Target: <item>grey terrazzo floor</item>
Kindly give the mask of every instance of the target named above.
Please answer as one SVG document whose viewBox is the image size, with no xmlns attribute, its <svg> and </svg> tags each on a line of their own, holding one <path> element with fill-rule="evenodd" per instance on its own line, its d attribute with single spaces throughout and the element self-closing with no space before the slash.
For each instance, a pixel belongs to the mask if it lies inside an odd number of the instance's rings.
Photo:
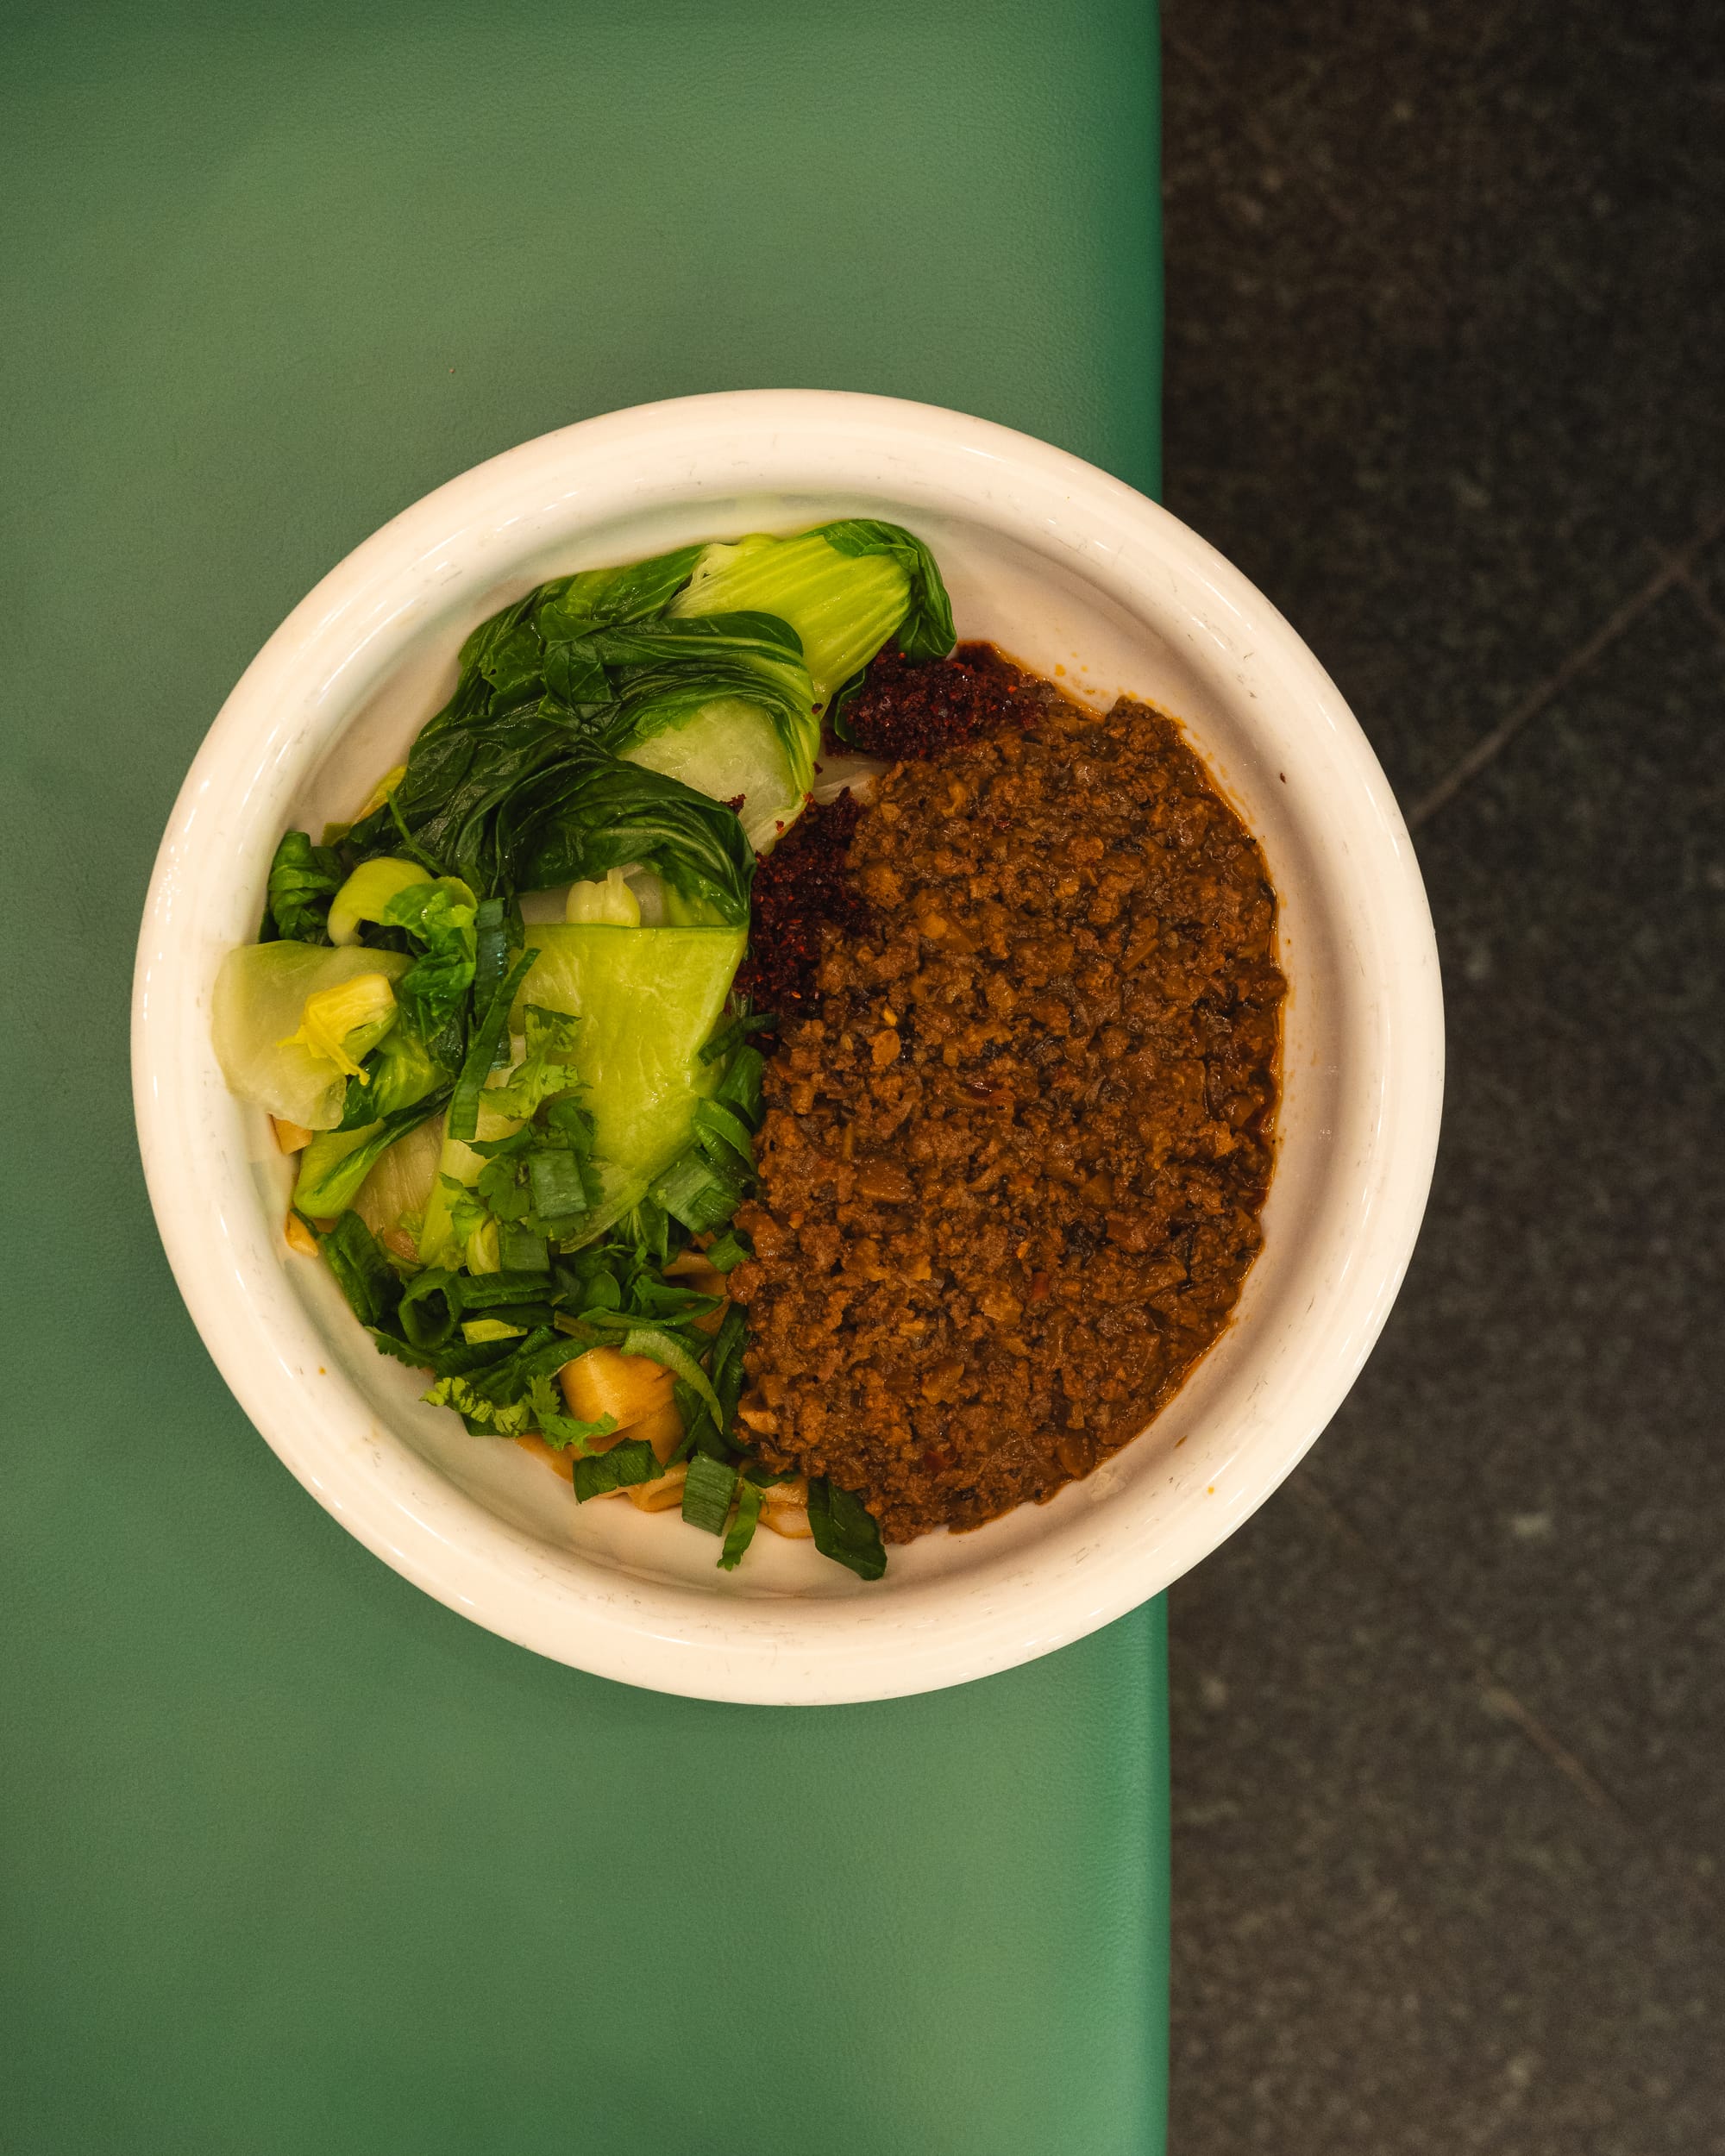
<svg viewBox="0 0 1725 2156">
<path fill-rule="evenodd" d="M 1413 822 L 1445 963 L 1451 1060 L 1444 1142 L 1425 1235 L 1383 1344 L 1333 1429 L 1284 1491 L 1172 1596 L 1175 1814 L 1174 2155 L 1711 2156 L 1725 2150 L 1725 12 L 1706 4 L 1265 8 L 1256 0 L 1169 0 L 1164 8 L 1168 334 L 1167 500 L 1257 579 L 1313 644 L 1356 708 Z"/>
</svg>

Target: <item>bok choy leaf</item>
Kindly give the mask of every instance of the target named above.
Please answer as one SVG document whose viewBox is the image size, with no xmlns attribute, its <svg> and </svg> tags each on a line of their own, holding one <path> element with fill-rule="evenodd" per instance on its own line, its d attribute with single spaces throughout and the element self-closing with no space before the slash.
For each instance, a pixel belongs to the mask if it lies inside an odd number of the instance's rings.
<svg viewBox="0 0 1725 2156">
<path fill-rule="evenodd" d="M 937 564 L 926 546 L 903 528 L 878 520 L 852 519 L 831 523 L 820 528 L 818 536 L 840 555 L 858 561 L 885 556 L 893 560 L 905 574 L 908 593 L 906 612 L 889 635 L 908 658 L 919 659 L 943 657 L 952 649 L 956 637 L 950 603 Z"/>
<path fill-rule="evenodd" d="M 405 955 L 360 947 L 336 949 L 290 940 L 241 946 L 227 955 L 218 973 L 212 1001 L 212 1043 L 229 1089 L 275 1115 L 314 1131 L 335 1129 L 342 1119 L 348 1077 L 337 1062 L 295 1038 L 309 998 L 367 974 L 381 974 L 393 982 L 411 963 Z"/>
<path fill-rule="evenodd" d="M 558 767 L 543 773 L 514 805 L 508 854 L 517 888 L 543 889 L 566 882 L 598 881 L 613 868 L 637 862 L 655 871 L 697 914 L 718 924 L 746 924 L 755 860 L 737 816 L 729 807 L 671 778 L 589 748 L 571 752 Z"/>
<path fill-rule="evenodd" d="M 277 848 L 268 875 L 267 911 L 260 941 L 291 940 L 321 945 L 330 942 L 327 924 L 331 902 L 342 880 L 333 849 L 313 846 L 306 832 L 292 830 L 285 834 Z"/>
<path fill-rule="evenodd" d="M 359 1130 L 318 1132 L 303 1152 L 292 1200 L 295 1208 L 314 1219 L 338 1215 L 352 1206 L 372 1169 L 388 1150 L 446 1106 L 448 1095 L 447 1088 L 442 1094 L 412 1103 Z"/>
<path fill-rule="evenodd" d="M 697 1103 L 718 1092 L 721 1068 L 702 1062 L 700 1051 L 719 1017 L 744 944 L 742 929 L 693 928 L 630 929 L 599 924 L 535 926 L 538 958 L 521 987 L 516 1025 L 524 1031 L 528 1006 L 578 1016 L 580 1023 L 554 1053 L 580 1079 L 580 1104 L 593 1119 L 593 1156 L 613 1173 L 614 1182 L 582 1230 L 595 1235 L 643 1195 L 652 1180 L 690 1142 Z"/>
</svg>

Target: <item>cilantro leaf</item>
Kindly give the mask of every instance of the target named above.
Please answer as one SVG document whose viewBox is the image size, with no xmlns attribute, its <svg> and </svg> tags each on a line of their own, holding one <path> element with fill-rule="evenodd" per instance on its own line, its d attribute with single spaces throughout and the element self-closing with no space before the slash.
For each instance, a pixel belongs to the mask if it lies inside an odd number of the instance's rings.
<svg viewBox="0 0 1725 2156">
<path fill-rule="evenodd" d="M 574 1090 L 581 1082 L 573 1060 L 580 1020 L 578 1017 L 529 1005 L 525 1012 L 525 1056 L 504 1085 L 487 1089 L 484 1106 L 498 1113 L 525 1119 L 531 1118 L 548 1099 Z"/>
<path fill-rule="evenodd" d="M 530 1399 L 506 1404 L 488 1399 L 477 1391 L 468 1378 L 460 1376 L 441 1377 L 422 1398 L 430 1405 L 451 1407 L 462 1415 L 471 1432 L 508 1437 L 522 1435 L 534 1426 L 534 1411 Z"/>
<path fill-rule="evenodd" d="M 530 1382 L 528 1396 L 537 1431 L 546 1442 L 559 1449 L 574 1448 L 579 1456 L 586 1456 L 592 1439 L 610 1436 L 618 1427 L 615 1418 L 607 1414 L 590 1422 L 569 1414 L 562 1394 L 549 1375 L 543 1375 Z"/>
</svg>

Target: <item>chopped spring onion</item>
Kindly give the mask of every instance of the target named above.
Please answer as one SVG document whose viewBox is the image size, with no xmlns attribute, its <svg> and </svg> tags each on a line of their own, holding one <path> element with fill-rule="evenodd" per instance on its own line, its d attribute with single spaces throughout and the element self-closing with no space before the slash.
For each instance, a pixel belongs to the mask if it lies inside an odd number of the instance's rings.
<svg viewBox="0 0 1725 2156">
<path fill-rule="evenodd" d="M 715 1167 L 703 1154 L 693 1150 L 681 1156 L 649 1187 L 649 1196 L 693 1233 L 719 1227 L 731 1219 L 743 1195 L 740 1182 Z"/>
<path fill-rule="evenodd" d="M 468 1142 L 476 1138 L 480 1097 L 486 1079 L 497 1059 L 500 1042 L 506 1057 L 510 1006 L 515 993 L 539 956 L 536 949 L 524 950 L 511 968 L 494 984 L 486 1006 L 479 1003 L 479 974 L 475 975 L 475 1008 L 484 1012 L 474 1028 L 450 1106 L 448 1131 L 449 1138 Z M 480 963 L 486 962 L 486 930 L 481 926 L 480 943 Z"/>
<path fill-rule="evenodd" d="M 690 1459 L 682 1503 L 682 1517 L 691 1524 L 715 1535 L 724 1535 L 738 1481 L 737 1469 L 706 1452 L 696 1451 Z"/>
<path fill-rule="evenodd" d="M 728 1230 L 708 1247 L 704 1255 L 706 1263 L 720 1274 L 727 1274 L 754 1256 L 752 1245 L 742 1232 L 733 1228 Z"/>
<path fill-rule="evenodd" d="M 721 1569 L 734 1570 L 750 1544 L 759 1520 L 765 1493 L 760 1486 L 745 1476 L 738 1489 L 736 1514 L 725 1538 L 718 1564 Z"/>
<path fill-rule="evenodd" d="M 698 1102 L 694 1112 L 694 1126 L 699 1138 L 715 1141 L 741 1162 L 745 1170 L 753 1171 L 754 1163 L 751 1131 L 739 1116 L 718 1099 Z"/>
<path fill-rule="evenodd" d="M 404 1291 L 396 1316 L 408 1344 L 429 1351 L 444 1348 L 453 1339 L 463 1300 L 457 1275 L 442 1269 L 429 1269 L 418 1274 Z"/>
<path fill-rule="evenodd" d="M 625 1438 L 605 1451 L 576 1459 L 574 1467 L 574 1485 L 576 1501 L 584 1502 L 617 1489 L 656 1480 L 664 1472 L 649 1441 Z"/>
</svg>

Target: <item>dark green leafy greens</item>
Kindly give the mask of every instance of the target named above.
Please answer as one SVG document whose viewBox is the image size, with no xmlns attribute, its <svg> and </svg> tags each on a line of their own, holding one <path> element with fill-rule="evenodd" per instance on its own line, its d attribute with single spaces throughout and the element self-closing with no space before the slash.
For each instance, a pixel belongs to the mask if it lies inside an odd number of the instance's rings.
<svg viewBox="0 0 1725 2156">
<path fill-rule="evenodd" d="M 418 1102 L 448 1084 L 448 1073 L 405 1024 L 397 1024 L 363 1062 L 361 1075 L 348 1078 L 339 1131 L 345 1132 L 361 1130 Z"/>
<path fill-rule="evenodd" d="M 656 1481 L 664 1473 L 649 1443 L 641 1439 L 624 1439 L 605 1451 L 577 1459 L 574 1467 L 574 1489 L 577 1501 L 582 1502 L 622 1488 Z"/>
<path fill-rule="evenodd" d="M 351 829 L 346 843 L 360 857 L 395 850 L 400 840 L 485 896 L 603 876 L 610 868 L 637 862 L 651 867 L 691 903 L 710 905 L 721 921 L 745 920 L 752 860 L 732 811 L 672 779 L 618 762 L 618 752 L 720 697 L 742 696 L 765 710 L 787 743 L 806 733 L 812 697 L 795 632 L 771 615 L 662 620 L 702 549 L 693 547 L 631 567 L 552 580 L 480 627 L 463 647 L 456 693 L 414 743 L 405 776 L 386 805 Z"/>
<path fill-rule="evenodd" d="M 530 1004 L 511 1067 L 511 1011 L 535 958 L 516 896 L 640 867 L 661 880 L 663 918 L 693 926 L 747 924 L 755 858 L 736 808 L 668 774 L 674 768 L 712 785 L 732 768 L 706 744 L 751 713 L 751 775 L 782 752 L 791 797 L 748 789 L 756 835 L 783 828 L 811 778 L 821 699 L 843 683 L 826 715 L 836 730 L 857 667 L 890 637 L 913 659 L 942 655 L 954 642 L 950 609 L 933 559 L 913 534 L 875 519 L 845 519 L 781 542 L 761 536 L 550 580 L 478 627 L 462 647 L 455 693 L 422 731 L 376 809 L 316 848 L 304 831 L 285 834 L 273 862 L 261 939 L 329 944 L 330 902 L 355 867 L 392 856 L 427 872 L 370 912 L 345 899 L 338 934 L 412 960 L 394 981 L 395 1021 L 348 1084 L 340 1123 L 306 1148 L 295 1198 L 342 1288 L 381 1351 L 431 1376 L 428 1398 L 460 1413 L 475 1434 L 540 1436 L 572 1453 L 577 1500 L 659 1479 L 665 1471 L 651 1444 L 569 1413 L 557 1373 L 586 1348 L 605 1344 L 668 1369 L 682 1423 L 683 1517 L 720 1539 L 727 1570 L 747 1550 L 775 1481 L 737 1418 L 748 1328 L 742 1307 L 687 1285 L 667 1268 L 694 1244 L 719 1275 L 752 1255 L 733 1215 L 753 1186 L 764 1062 L 748 1036 L 775 1020 L 737 1006 L 702 1051 L 718 1081 L 694 1108 L 687 1145 L 620 1219 L 617 1163 L 596 1157 L 595 1119 L 580 1101 L 578 1017 Z M 868 1579 L 886 1563 L 875 1524 L 858 1499 L 815 1480 L 808 1501 L 817 1547 Z M 396 1195 L 420 1171 L 415 1150 L 361 1196 L 374 1163 L 447 1106 L 445 1164 L 461 1167 L 432 1193 L 448 1235 Z M 396 1218 L 447 1263 L 424 1266 L 392 1225 L 386 1249 L 354 1208 L 357 1199 L 386 1226 Z M 650 754 L 667 771 L 627 760 L 669 733 L 679 736 Z M 480 1139 L 481 1110 L 503 1119 L 504 1135 Z"/>
<path fill-rule="evenodd" d="M 383 913 L 386 924 L 400 928 L 421 947 L 414 963 L 395 988 L 403 1024 L 448 1068 L 458 1065 L 462 1050 L 462 1019 L 475 976 L 476 951 L 475 904 L 470 889 L 453 877 L 408 887 L 391 899 Z"/>
<path fill-rule="evenodd" d="M 333 849 L 313 846 L 307 832 L 292 830 L 285 834 L 276 849 L 268 874 L 267 911 L 258 941 L 295 940 L 317 944 L 328 944 L 327 920 L 331 900 L 344 878 Z"/>
<path fill-rule="evenodd" d="M 401 1299 L 402 1285 L 383 1251 L 358 1213 L 345 1210 L 329 1232 L 319 1236 L 322 1250 L 346 1297 L 362 1323 L 373 1329 L 387 1329 L 394 1324 Z M 302 1224 L 316 1228 L 302 1213 Z"/>
<path fill-rule="evenodd" d="M 911 596 L 906 614 L 893 637 L 908 658 L 938 658 L 950 651 L 956 640 L 950 601 L 940 573 L 926 546 L 902 528 L 877 520 L 850 518 L 819 526 L 819 534 L 836 552 L 851 556 L 887 553 L 898 561 L 909 578 Z"/>
<path fill-rule="evenodd" d="M 296 1208 L 316 1219 L 342 1214 L 352 1205 L 368 1174 L 385 1152 L 445 1106 L 450 1094 L 447 1091 L 418 1100 L 356 1130 L 322 1134 L 307 1148 L 292 1196 Z"/>
<path fill-rule="evenodd" d="M 867 1582 L 878 1579 L 886 1569 L 886 1557 L 877 1524 L 857 1496 L 837 1488 L 825 1478 L 811 1477 L 808 1488 L 809 1521 L 817 1547 L 823 1554 L 849 1568 Z"/>
<path fill-rule="evenodd" d="M 545 647 L 545 697 L 557 707 L 558 716 L 617 753 L 686 719 L 709 703 L 723 697 L 737 697 L 765 708 L 794 768 L 804 760 L 814 695 L 796 631 L 768 613 L 738 612 L 669 619 L 612 628 Z"/>
<path fill-rule="evenodd" d="M 656 872 L 697 914 L 727 924 L 747 921 L 755 858 L 734 811 L 668 776 L 618 759 L 589 744 L 580 744 L 539 775 L 511 806 L 510 819 L 496 845 L 497 856 L 517 888 L 532 890 L 574 881 L 599 881 L 613 868 L 637 862 Z"/>
</svg>

